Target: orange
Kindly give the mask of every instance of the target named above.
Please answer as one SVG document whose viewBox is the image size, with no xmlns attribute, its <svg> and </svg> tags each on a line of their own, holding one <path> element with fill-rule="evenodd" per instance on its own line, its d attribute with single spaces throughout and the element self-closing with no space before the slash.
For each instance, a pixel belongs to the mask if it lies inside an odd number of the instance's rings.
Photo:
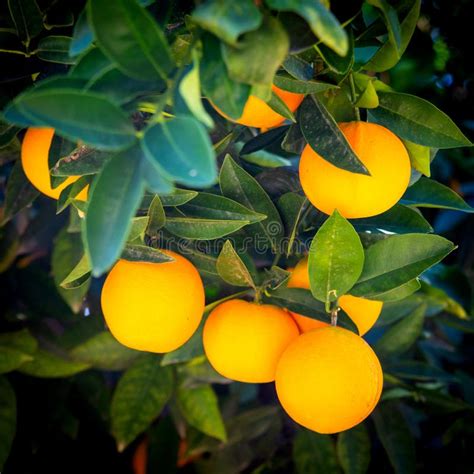
<svg viewBox="0 0 474 474">
<path fill-rule="evenodd" d="M 54 199 L 58 199 L 63 189 L 79 179 L 79 176 L 71 176 L 55 188 L 51 187 L 48 158 L 50 148 L 54 134 L 54 129 L 50 128 L 29 128 L 26 132 L 22 143 L 21 152 L 21 161 L 24 172 L 31 184 L 42 193 Z M 76 200 L 87 201 L 87 186 L 76 196 Z"/>
<path fill-rule="evenodd" d="M 275 381 L 278 398 L 284 409 L 292 419 L 301 425 L 316 432 L 328 434 L 346 430 L 360 423 L 372 412 L 380 397 L 383 384 L 383 373 L 377 357 L 371 348 L 362 338 L 347 330 L 338 327 L 326 326 L 303 334 L 291 343 L 284 352 L 278 362 Z"/>
<path fill-rule="evenodd" d="M 339 305 L 351 318 L 357 326 L 360 335 L 364 335 L 375 323 L 381 312 L 383 304 L 381 301 L 376 301 L 350 295 L 343 295 L 338 300 Z M 301 288 L 310 289 L 308 269 L 308 260 L 307 257 L 299 261 L 292 271 L 287 286 L 290 288 Z M 299 327 L 300 331 L 305 332 L 318 328 L 327 326 L 329 324 L 296 313 L 290 312 Z"/>
<path fill-rule="evenodd" d="M 302 187 L 307 197 L 316 208 L 329 215 L 336 209 L 346 218 L 361 218 L 375 216 L 388 210 L 402 197 L 409 183 L 411 168 L 408 152 L 399 138 L 385 127 L 373 123 L 359 122 L 339 123 L 340 128 L 360 160 L 367 168 L 371 176 L 350 172 L 334 166 L 319 155 L 307 144 L 300 159 L 299 174 Z"/>
<path fill-rule="evenodd" d="M 174 261 L 162 263 L 151 263 L 119 260 L 108 274 L 102 290 L 101 299 L 102 310 L 107 324 L 114 337 L 122 344 L 133 349 L 159 353 L 169 352 L 183 345 L 193 334 L 201 321 L 205 303 L 204 290 L 200 276 L 193 264 L 179 254 L 163 250 L 164 253 L 173 257 Z"/>
<path fill-rule="evenodd" d="M 236 120 L 230 118 L 220 110 L 213 104 L 217 112 L 229 120 L 245 126 L 265 129 L 280 125 L 286 118 L 276 112 L 260 98 L 250 95 L 244 108 L 242 115 Z M 304 94 L 298 94 L 289 92 L 272 85 L 273 92 L 286 104 L 289 109 L 293 112 L 298 108 L 304 98 Z"/>
<path fill-rule="evenodd" d="M 276 365 L 281 354 L 291 341 L 299 335 L 297 326 L 289 314 L 284 310 L 272 305 L 263 305 L 236 299 L 222 303 L 211 312 L 205 324 L 203 334 L 203 342 L 206 355 L 214 369 L 223 376 L 236 381 L 252 383 L 262 383 L 274 381 Z"/>
</svg>

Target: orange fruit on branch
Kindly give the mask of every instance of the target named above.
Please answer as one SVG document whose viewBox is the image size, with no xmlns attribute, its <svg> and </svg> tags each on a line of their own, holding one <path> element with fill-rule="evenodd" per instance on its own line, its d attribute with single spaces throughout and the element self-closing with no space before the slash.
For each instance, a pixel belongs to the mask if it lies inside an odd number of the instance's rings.
<svg viewBox="0 0 474 474">
<path fill-rule="evenodd" d="M 119 260 L 108 274 L 101 293 L 101 305 L 106 322 L 113 336 L 122 344 L 133 349 L 159 353 L 169 352 L 181 346 L 191 337 L 198 327 L 202 318 L 205 303 L 204 288 L 199 273 L 192 263 L 177 253 L 162 250 L 175 259 L 171 262 L 151 263 Z"/>
<path fill-rule="evenodd" d="M 272 305 L 251 303 L 243 300 L 236 299 L 222 303 L 211 312 L 204 326 L 203 341 L 205 352 L 213 368 L 223 376 L 236 381 L 252 383 L 263 383 L 273 381 L 278 360 L 282 353 L 289 343 L 299 335 L 299 330 L 289 313 L 282 309 Z"/>
<path fill-rule="evenodd" d="M 359 121 L 338 124 L 341 130 L 360 160 L 366 167 L 371 175 L 364 175 L 347 171 L 337 167 L 327 161 L 312 149 L 310 145 L 306 145 L 301 156 L 299 168 L 300 181 L 304 192 L 311 203 L 319 210 L 329 215 L 336 209 L 346 218 L 361 218 L 375 216 L 388 210 L 402 197 L 409 183 L 411 171 L 410 159 L 407 150 L 399 138 L 385 127 L 372 123 Z"/>
<path fill-rule="evenodd" d="M 339 306 L 347 313 L 357 326 L 361 336 L 368 332 L 375 323 L 381 312 L 383 305 L 382 301 L 371 300 L 350 295 L 343 295 L 338 300 Z M 310 289 L 310 285 L 308 269 L 308 261 L 307 257 L 299 261 L 291 273 L 287 286 L 290 288 L 299 288 Z M 291 312 L 291 314 L 299 327 L 300 331 L 305 332 L 318 328 L 328 326 L 328 324 L 300 314 Z"/>
<path fill-rule="evenodd" d="M 316 432 L 327 434 L 347 430 L 364 420 L 374 409 L 380 397 L 383 384 L 383 374 L 378 358 L 370 347 L 362 338 L 351 332 L 338 327 L 326 326 L 303 334 L 293 341 L 282 354 L 277 366 L 275 382 L 278 398 L 284 409 L 292 419 L 301 425 Z"/>
<path fill-rule="evenodd" d="M 218 113 L 228 119 L 236 123 L 250 127 L 261 128 L 265 129 L 275 127 L 281 124 L 286 118 L 275 111 L 263 100 L 256 96 L 250 95 L 246 103 L 241 116 L 237 119 L 233 119 L 229 117 L 217 107 L 213 103 L 213 106 Z M 296 110 L 304 99 L 304 94 L 300 94 L 289 92 L 272 85 L 272 90 L 287 106 L 292 113 Z"/>
<path fill-rule="evenodd" d="M 21 161 L 24 172 L 31 184 L 42 193 L 54 199 L 58 199 L 62 191 L 68 186 L 78 180 L 81 176 L 71 176 L 56 187 L 52 188 L 51 183 L 48 158 L 49 158 L 49 152 L 55 131 L 51 128 L 40 128 L 32 127 L 27 130 L 22 143 L 21 152 Z M 83 201 L 87 200 L 88 187 L 87 186 L 76 195 L 76 199 Z"/>
</svg>

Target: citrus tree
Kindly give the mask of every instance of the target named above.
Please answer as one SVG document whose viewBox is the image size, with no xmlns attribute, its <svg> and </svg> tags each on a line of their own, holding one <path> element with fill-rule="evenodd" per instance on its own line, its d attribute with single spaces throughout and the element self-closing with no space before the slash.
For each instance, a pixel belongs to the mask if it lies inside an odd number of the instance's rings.
<svg viewBox="0 0 474 474">
<path fill-rule="evenodd" d="M 467 278 L 456 265 L 456 242 L 436 234 L 428 219 L 436 208 L 470 213 L 473 209 L 452 189 L 431 177 L 431 164 L 440 153 L 473 145 L 456 124 L 431 102 L 396 88 L 391 78 L 420 21 L 420 0 L 344 2 L 301 0 L 162 2 L 131 0 L 81 2 L 10 0 L 1 6 L 0 51 L 5 77 L 1 84 L 0 153 L 3 198 L 0 213 L 0 264 L 2 313 L 0 347 L 0 468 L 10 473 L 45 469 L 78 472 L 94 464 L 123 472 L 254 472 L 383 472 L 412 473 L 423 460 L 423 432 L 433 415 L 439 444 L 456 453 L 472 434 L 474 380 L 465 367 L 464 333 L 473 332 Z"/>
</svg>

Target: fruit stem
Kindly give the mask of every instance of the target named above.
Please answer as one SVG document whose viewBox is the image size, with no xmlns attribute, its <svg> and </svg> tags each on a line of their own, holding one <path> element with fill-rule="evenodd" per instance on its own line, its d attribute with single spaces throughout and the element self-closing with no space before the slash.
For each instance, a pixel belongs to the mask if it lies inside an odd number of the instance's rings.
<svg viewBox="0 0 474 474">
<path fill-rule="evenodd" d="M 355 106 L 355 105 L 357 101 L 357 96 L 355 87 L 355 83 L 352 71 L 349 75 L 350 90 L 351 90 L 352 103 L 356 117 L 357 121 L 361 120 L 359 108 Z"/>
<path fill-rule="evenodd" d="M 337 322 L 338 314 L 340 308 L 338 306 L 334 306 L 331 311 L 331 325 L 333 326 L 337 326 Z"/>
</svg>

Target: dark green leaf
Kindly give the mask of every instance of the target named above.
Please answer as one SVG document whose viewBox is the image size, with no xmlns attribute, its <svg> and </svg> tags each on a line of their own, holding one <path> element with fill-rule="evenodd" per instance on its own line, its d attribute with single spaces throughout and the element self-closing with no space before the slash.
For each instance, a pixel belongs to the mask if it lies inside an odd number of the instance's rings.
<svg viewBox="0 0 474 474">
<path fill-rule="evenodd" d="M 227 437 L 225 428 L 219 408 L 217 396 L 210 385 L 203 385 L 195 388 L 185 389 L 178 386 L 177 397 L 178 405 L 182 414 L 187 422 L 192 426 L 204 433 L 225 442 Z"/>
<path fill-rule="evenodd" d="M 98 276 L 107 271 L 119 256 L 129 232 L 131 220 L 139 206 L 144 187 L 141 165 L 142 155 L 141 151 L 137 146 L 112 157 L 98 176 L 89 194 L 89 205 L 84 224 L 84 236 L 86 244 L 86 248 L 92 264 L 93 275 Z"/>
<path fill-rule="evenodd" d="M 393 48 L 397 55 L 399 55 L 399 51 L 402 47 L 402 34 L 400 25 L 396 9 L 389 4 L 386 0 L 368 0 L 368 4 L 372 5 L 381 10 L 386 24 L 388 32 L 389 40 Z"/>
<path fill-rule="evenodd" d="M 134 0 L 119 0 L 112 2 L 105 0 L 90 0 L 87 5 L 88 18 L 97 42 L 106 55 L 113 61 L 117 63 L 121 70 L 132 77 L 143 80 L 151 80 L 161 77 L 165 80 L 174 67 L 169 48 L 165 36 L 151 15 Z"/>
<path fill-rule="evenodd" d="M 312 65 L 300 57 L 294 54 L 289 54 L 282 63 L 282 67 L 294 78 L 304 83 L 311 80 L 314 74 L 314 69 Z M 288 33 L 288 22 L 284 25 Z M 293 20 L 296 17 L 292 17 Z M 292 27 L 294 24 L 292 21 Z"/>
<path fill-rule="evenodd" d="M 326 7 L 323 2 L 308 0 L 267 0 L 267 4 L 272 8 L 281 11 L 291 11 L 301 16 L 307 21 L 315 35 L 327 46 L 341 56 L 345 56 L 348 49 L 348 39 L 345 31 L 331 12 Z"/>
<path fill-rule="evenodd" d="M 166 217 L 164 209 L 161 201 L 158 195 L 155 195 L 152 201 L 148 210 L 148 222 L 146 230 L 146 235 L 153 236 L 157 235 L 159 230 L 164 226 L 166 221 Z"/>
<path fill-rule="evenodd" d="M 378 123 L 388 128 L 401 138 L 417 144 L 440 149 L 447 148 L 452 148 L 472 145 L 450 118 L 431 103 L 421 98 L 407 94 L 382 91 L 378 91 L 379 107 L 370 112 Z"/>
<path fill-rule="evenodd" d="M 178 364 L 185 362 L 191 361 L 193 359 L 200 357 L 204 355 L 204 350 L 202 340 L 203 321 L 200 326 L 189 340 L 184 345 L 173 351 L 164 354 L 161 363 L 162 366 Z"/>
<path fill-rule="evenodd" d="M 186 185 L 198 187 L 207 187 L 215 183 L 217 176 L 217 172 L 214 154 L 209 137 L 204 127 L 196 119 L 189 117 L 177 117 L 168 121 L 159 122 L 146 130 L 142 143 L 148 159 L 168 177 L 172 178 Z"/>
<path fill-rule="evenodd" d="M 225 45 L 223 49 L 224 59 L 227 65 L 230 75 L 234 80 L 248 84 L 258 84 L 267 85 L 272 83 L 274 75 L 288 53 L 289 45 L 289 39 L 284 29 L 280 23 L 276 18 L 270 16 L 265 18 L 259 29 L 245 34 L 242 38 L 237 47 Z M 268 51 L 273 52 L 268 55 Z"/>
<path fill-rule="evenodd" d="M 293 193 L 286 193 L 278 199 L 278 207 L 280 210 L 284 219 L 286 232 L 288 239 L 286 252 L 287 256 L 293 251 L 293 247 L 301 217 L 304 210 L 308 204 L 308 200 L 299 194 Z"/>
<path fill-rule="evenodd" d="M 113 64 L 107 56 L 98 48 L 95 47 L 90 49 L 78 59 L 76 64 L 70 69 L 69 75 L 76 78 L 81 78 L 88 81 L 96 77 L 99 77 L 112 68 L 113 68 Z"/>
<path fill-rule="evenodd" d="M 113 396 L 111 407 L 111 418 L 112 432 L 115 438 L 119 452 L 127 446 L 156 419 L 169 399 L 173 390 L 173 374 L 172 369 L 160 366 L 159 357 L 147 354 L 137 359 L 120 379 Z"/>
<path fill-rule="evenodd" d="M 420 281 L 416 278 L 397 287 L 392 289 L 385 292 L 375 294 L 370 297 L 370 299 L 387 302 L 388 301 L 393 301 L 402 300 L 409 296 L 420 289 Z"/>
<path fill-rule="evenodd" d="M 335 301 L 341 296 L 348 292 L 356 282 L 361 274 L 364 263 L 364 251 L 359 236 L 351 224 L 335 210 L 319 229 L 312 241 L 309 253 L 308 266 L 310 285 L 313 296 L 323 302 L 330 302 Z"/>
<path fill-rule="evenodd" d="M 69 51 L 70 56 L 76 56 L 88 49 L 91 45 L 93 40 L 93 34 L 88 23 L 87 19 L 86 10 L 83 10 L 79 15 L 77 19 L 76 23 L 74 27 L 73 35 L 70 46 Z"/>
<path fill-rule="evenodd" d="M 366 168 L 361 162 L 353 150 L 334 119 L 323 104 L 315 98 L 310 96 L 305 99 L 299 109 L 299 123 L 303 134 L 308 144 L 320 155 L 335 166 L 348 171 L 364 174 L 369 174 Z"/>
<path fill-rule="evenodd" d="M 46 378 L 68 377 L 88 369 L 90 364 L 79 361 L 75 361 L 44 350 L 40 349 L 34 354 L 34 358 L 32 361 L 24 363 L 18 370 L 22 373 L 35 377 Z"/>
<path fill-rule="evenodd" d="M 31 40 L 39 34 L 43 29 L 43 21 L 42 14 L 35 0 L 8 0 L 8 7 L 14 24 L 18 34 L 23 43 L 28 47 Z"/>
<path fill-rule="evenodd" d="M 69 290 L 81 287 L 90 277 L 91 271 L 91 266 L 87 255 L 83 255 L 74 268 L 70 272 L 59 284 L 63 289 Z"/>
<path fill-rule="evenodd" d="M 417 277 L 424 271 L 441 260 L 455 248 L 451 242 L 437 235 L 417 234 L 406 234 L 402 235 L 394 235 L 377 242 L 366 249 L 364 268 L 357 284 L 352 288 L 351 293 L 356 296 L 370 296 L 393 289 Z"/>
<path fill-rule="evenodd" d="M 415 361 L 400 361 L 385 366 L 386 372 L 398 377 L 409 380 L 413 380 L 425 382 L 430 380 L 439 381 L 447 381 L 451 382 L 455 380 L 455 376 L 452 375 L 437 367 L 430 365 L 427 363 Z"/>
<path fill-rule="evenodd" d="M 268 195 L 256 180 L 249 174 L 235 163 L 231 156 L 227 155 L 221 168 L 219 180 L 223 195 L 236 201 L 257 213 L 266 215 L 267 218 L 251 226 L 247 229 L 252 235 L 256 233 L 266 238 L 271 247 L 276 250 L 283 235 L 283 225 L 279 214 L 275 206 Z"/>
<path fill-rule="evenodd" d="M 329 68 L 337 74 L 345 76 L 354 64 L 354 38 L 351 30 L 349 28 L 347 36 L 348 40 L 348 45 L 346 53 L 342 55 L 334 52 L 334 50 L 323 44 L 316 44 L 315 47 Z"/>
<path fill-rule="evenodd" d="M 239 36 L 244 33 L 257 29 L 260 25 L 262 21 L 262 15 L 252 0 L 241 0 L 237 2 L 230 0 L 207 0 L 199 5 L 194 11 L 192 15 L 192 19 L 203 28 L 211 32 L 225 41 L 232 44 L 236 42 Z"/>
<path fill-rule="evenodd" d="M 421 334 L 423 326 L 424 318 L 427 308 L 426 304 L 421 304 L 415 311 L 398 322 L 394 325 L 375 343 L 374 348 L 378 356 L 382 359 L 387 359 L 392 357 L 396 357 L 405 352 L 414 344 Z"/>
<path fill-rule="evenodd" d="M 104 152 L 82 145 L 75 149 L 69 154 L 59 159 L 51 170 L 51 174 L 54 176 L 80 176 L 96 174 L 100 171 L 109 157 L 111 153 Z"/>
<path fill-rule="evenodd" d="M 367 471 L 370 463 L 371 455 L 371 444 L 369 434 L 364 424 L 361 423 L 353 428 L 339 434 L 337 442 L 337 450 L 339 461 L 345 474 L 365 474 Z"/>
<path fill-rule="evenodd" d="M 11 447 L 16 431 L 16 423 L 17 419 L 16 412 L 16 400 L 15 393 L 8 380 L 4 377 L 0 377 L 0 469 L 3 469 L 5 463 L 9 455 Z"/>
<path fill-rule="evenodd" d="M 289 129 L 289 125 L 284 125 L 282 126 L 273 128 L 263 133 L 259 134 L 247 141 L 243 147 L 240 151 L 240 155 L 248 155 L 266 148 L 276 144 L 281 141 L 281 140 Z"/>
<path fill-rule="evenodd" d="M 408 205 L 420 207 L 427 207 L 451 209 L 467 212 L 474 212 L 474 209 L 469 205 L 454 191 L 450 188 L 434 180 L 423 177 L 421 177 L 417 182 L 408 188 L 402 198 L 402 202 Z"/>
<path fill-rule="evenodd" d="M 218 272 L 222 279 L 228 283 L 235 286 L 254 287 L 255 289 L 255 284 L 250 273 L 245 264 L 239 256 L 232 244 L 231 241 L 227 240 L 224 245 L 217 259 L 216 266 Z"/>
<path fill-rule="evenodd" d="M 52 35 L 41 39 L 37 48 L 37 56 L 44 61 L 63 64 L 72 64 L 76 61 L 69 56 L 69 51 L 71 42 L 71 38 L 66 36 L 54 36 Z"/>
</svg>

